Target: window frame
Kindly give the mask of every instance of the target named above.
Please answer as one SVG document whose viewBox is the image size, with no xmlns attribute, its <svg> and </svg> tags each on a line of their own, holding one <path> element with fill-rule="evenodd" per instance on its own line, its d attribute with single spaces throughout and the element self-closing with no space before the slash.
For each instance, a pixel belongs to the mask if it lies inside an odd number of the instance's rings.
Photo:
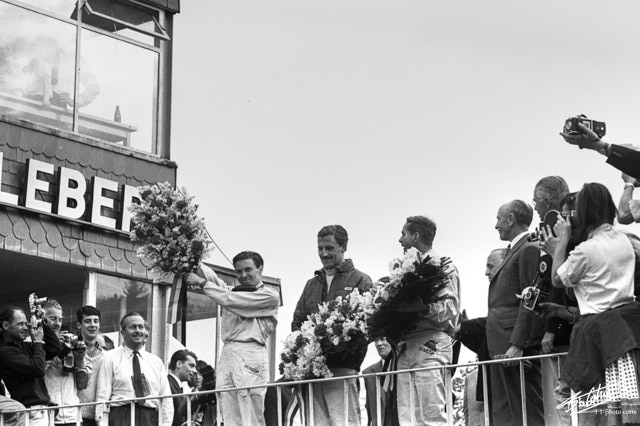
<svg viewBox="0 0 640 426">
<path fill-rule="evenodd" d="M 172 36 L 166 29 L 170 24 L 170 13 L 160 8 L 130 0 L 121 3 L 131 3 L 158 13 L 159 21 L 152 15 L 153 22 L 162 33 L 157 33 L 136 27 L 126 22 L 95 12 L 95 15 L 107 20 L 124 26 L 139 33 L 152 37 L 153 45 L 124 35 L 116 34 L 95 26 L 82 22 L 83 8 L 90 7 L 89 0 L 77 0 L 77 4 L 81 5 L 77 10 L 76 19 L 67 18 L 50 11 L 27 4 L 19 0 L 0 0 L 0 3 L 6 3 L 34 13 L 66 23 L 74 26 L 76 32 L 75 53 L 74 98 L 78 95 L 80 80 L 80 63 L 82 51 L 82 30 L 89 31 L 142 48 L 157 54 L 157 61 L 155 65 L 153 94 L 150 151 L 141 151 L 163 158 L 169 159 L 169 133 L 159 126 L 163 121 L 161 115 L 169 116 L 170 103 L 164 99 L 165 94 L 170 92 L 171 56 L 172 44 Z M 79 130 L 79 107 L 74 99 L 72 127 L 72 132 L 79 135 L 83 135 Z M 133 151 L 137 149 L 128 147 Z"/>
</svg>

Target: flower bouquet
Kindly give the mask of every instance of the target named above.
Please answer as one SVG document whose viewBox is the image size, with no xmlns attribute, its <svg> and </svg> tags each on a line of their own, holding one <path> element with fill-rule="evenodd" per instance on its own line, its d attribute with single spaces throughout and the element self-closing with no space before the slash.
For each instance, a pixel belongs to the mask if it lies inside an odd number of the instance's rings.
<svg viewBox="0 0 640 426">
<path fill-rule="evenodd" d="M 181 274 L 194 271 L 209 250 L 209 242 L 203 221 L 197 214 L 197 205 L 193 202 L 193 198 L 187 195 L 186 190 L 180 191 L 173 188 L 168 182 L 139 187 L 141 203 L 132 205 L 132 225 L 131 240 L 138 243 L 137 256 L 146 259 L 149 264 L 148 269 L 163 278 L 173 272 L 174 277 L 170 296 L 168 322 L 172 324 L 178 321 L 179 312 L 181 309 L 181 321 L 186 319 L 186 306 L 180 307 L 180 299 L 186 304 L 186 289 Z"/>
<path fill-rule="evenodd" d="M 415 329 L 418 319 L 428 311 L 428 305 L 443 299 L 439 294 L 447 286 L 449 274 L 453 271 L 450 259 L 446 258 L 427 257 L 422 259 L 417 249 L 413 248 L 407 250 L 402 258 L 393 259 L 389 265 L 389 282 L 376 286 L 375 294 L 369 319 L 369 335 L 371 340 L 381 337 L 385 337 L 391 341 L 398 342 L 404 339 L 406 335 Z M 421 301 L 425 308 L 425 312 L 410 312 L 404 307 Z"/>
<path fill-rule="evenodd" d="M 320 304 L 318 312 L 310 315 L 306 321 L 302 323 L 300 330 L 290 334 L 284 342 L 285 346 L 281 354 L 280 372 L 286 380 L 301 380 L 333 376 L 326 361 L 337 355 L 342 356 L 347 356 L 359 353 L 367 343 L 367 324 L 368 310 L 373 302 L 373 295 L 369 292 L 360 295 L 359 289 L 355 289 L 345 297 L 339 297 L 334 300 Z"/>
<path fill-rule="evenodd" d="M 146 259 L 150 264 L 149 269 L 161 275 L 166 275 L 170 273 L 179 274 L 193 271 L 198 265 L 209 249 L 209 243 L 203 221 L 197 214 L 197 206 L 193 201 L 193 197 L 188 196 L 185 190 L 181 191 L 175 189 L 167 182 L 139 187 L 141 203 L 132 205 L 132 225 L 131 240 L 138 243 L 137 255 Z"/>
</svg>

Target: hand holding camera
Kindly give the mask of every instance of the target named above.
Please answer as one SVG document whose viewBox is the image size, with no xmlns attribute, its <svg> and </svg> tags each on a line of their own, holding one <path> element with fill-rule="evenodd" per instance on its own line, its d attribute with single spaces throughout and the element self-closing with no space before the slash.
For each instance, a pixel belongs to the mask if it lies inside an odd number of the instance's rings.
<svg viewBox="0 0 640 426">
<path fill-rule="evenodd" d="M 608 147 L 606 143 L 600 140 L 606 133 L 606 126 L 604 122 L 599 122 L 588 118 L 584 115 L 577 115 L 579 116 L 568 118 L 565 122 L 563 130 L 560 134 L 566 142 L 573 145 L 577 145 L 581 148 L 593 149 L 605 154 Z"/>
<path fill-rule="evenodd" d="M 30 313 L 30 324 L 33 329 L 35 329 L 41 326 L 44 315 L 44 310 L 41 306 L 49 299 L 46 297 L 38 297 L 35 293 L 31 293 L 28 298 L 28 301 Z"/>
<path fill-rule="evenodd" d="M 571 217 L 567 215 L 566 219 L 561 216 L 558 216 L 557 221 L 553 228 L 554 232 L 558 237 L 558 239 L 567 242 L 570 240 L 572 234 Z"/>
</svg>

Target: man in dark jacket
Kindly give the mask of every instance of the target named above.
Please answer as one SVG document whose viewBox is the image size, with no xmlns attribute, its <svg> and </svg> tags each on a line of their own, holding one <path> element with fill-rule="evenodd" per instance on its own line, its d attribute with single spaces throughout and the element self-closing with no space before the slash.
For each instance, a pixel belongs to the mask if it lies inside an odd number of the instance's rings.
<svg viewBox="0 0 640 426">
<path fill-rule="evenodd" d="M 47 407 L 51 401 L 44 381 L 46 360 L 51 359 L 62 352 L 62 347 L 56 334 L 48 325 L 42 324 L 36 327 L 30 327 L 23 309 L 11 306 L 5 306 L 0 312 L 0 326 L 2 330 L 2 339 L 0 343 L 0 376 L 14 399 L 20 402 L 27 408 Z M 31 411 L 29 425 L 37 425 L 49 426 L 49 411 Z M 23 342 L 29 335 L 32 342 Z"/>
<path fill-rule="evenodd" d="M 188 381 L 193 375 L 197 374 L 196 367 L 197 358 L 194 352 L 183 349 L 175 352 L 170 359 L 168 379 L 172 395 L 184 393 L 182 386 L 182 382 Z M 173 397 L 174 411 L 172 426 L 179 426 L 187 422 L 187 396 Z M 196 406 L 192 402 L 191 411 L 194 414 Z"/>
<path fill-rule="evenodd" d="M 339 296 L 345 297 L 357 288 L 361 293 L 370 289 L 373 284 L 369 276 L 354 268 L 353 262 L 349 259 L 344 259 L 344 254 L 347 248 L 348 238 L 347 232 L 341 225 L 330 225 L 322 228 L 318 234 L 318 252 L 323 268 L 315 272 L 315 276 L 308 281 L 297 304 L 292 323 L 292 331 L 299 330 L 301 325 L 309 315 L 318 311 L 318 304 L 335 299 Z M 323 382 L 313 386 L 314 404 L 313 408 L 315 423 L 329 426 L 340 425 L 360 425 L 360 415 L 357 384 L 357 379 L 350 379 L 347 384 L 348 390 L 348 422 L 344 418 L 344 384 L 340 381 Z M 366 354 L 367 342 L 363 340 L 361 350 L 354 353 L 340 352 L 329 354 L 326 363 L 335 377 L 357 375 Z"/>
</svg>

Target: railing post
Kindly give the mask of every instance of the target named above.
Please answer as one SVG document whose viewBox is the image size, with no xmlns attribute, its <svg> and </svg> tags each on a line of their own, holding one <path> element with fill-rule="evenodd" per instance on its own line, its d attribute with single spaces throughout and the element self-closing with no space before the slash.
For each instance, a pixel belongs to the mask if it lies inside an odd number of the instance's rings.
<svg viewBox="0 0 640 426">
<path fill-rule="evenodd" d="M 381 407 L 382 408 L 380 403 L 381 399 L 380 378 L 381 377 L 384 379 L 386 376 L 375 376 L 375 385 L 376 393 L 375 397 L 376 403 L 376 417 L 377 421 L 376 424 L 378 425 L 382 425 L 381 411 Z"/>
<path fill-rule="evenodd" d="M 453 393 L 452 384 L 452 380 L 449 368 L 446 365 L 442 367 L 444 380 L 445 388 L 447 419 L 448 425 L 454 425 L 453 416 L 453 412 L 452 391 Z"/>
<path fill-rule="evenodd" d="M 192 410 L 191 397 L 189 396 L 187 396 L 187 426 L 191 426 L 192 424 Z"/>
<path fill-rule="evenodd" d="M 349 411 L 348 400 L 348 379 L 343 379 L 343 393 L 344 415 L 344 423 L 345 425 L 349 424 L 349 420 L 348 415 Z"/>
<path fill-rule="evenodd" d="M 490 411 L 489 401 L 488 378 L 488 374 L 487 370 L 491 367 L 485 364 L 481 364 L 482 371 L 483 377 L 483 408 L 484 420 L 485 426 L 490 426 Z"/>
<path fill-rule="evenodd" d="M 410 379 L 409 386 L 410 392 L 410 406 L 411 426 L 415 426 L 415 408 L 416 398 L 414 390 L 415 382 L 415 372 L 411 371 L 409 379 Z"/>
<path fill-rule="evenodd" d="M 312 383 L 308 383 L 309 393 L 309 398 L 308 402 L 309 414 L 308 422 L 310 423 L 310 426 L 314 426 L 315 425 L 314 416 L 314 400 L 313 385 Z"/>
<path fill-rule="evenodd" d="M 522 416 L 523 426 L 527 426 L 527 416 L 526 393 L 524 367 L 523 360 L 519 360 L 519 364 L 520 386 L 521 398 Z"/>
<path fill-rule="evenodd" d="M 283 409 L 282 404 L 282 389 L 280 384 L 276 388 L 277 404 L 278 422 L 278 426 L 283 426 L 282 421 L 282 413 Z"/>
<path fill-rule="evenodd" d="M 130 417 L 131 425 L 135 425 L 136 424 L 135 419 L 135 401 L 131 401 L 130 404 L 131 408 L 130 413 Z"/>
</svg>

